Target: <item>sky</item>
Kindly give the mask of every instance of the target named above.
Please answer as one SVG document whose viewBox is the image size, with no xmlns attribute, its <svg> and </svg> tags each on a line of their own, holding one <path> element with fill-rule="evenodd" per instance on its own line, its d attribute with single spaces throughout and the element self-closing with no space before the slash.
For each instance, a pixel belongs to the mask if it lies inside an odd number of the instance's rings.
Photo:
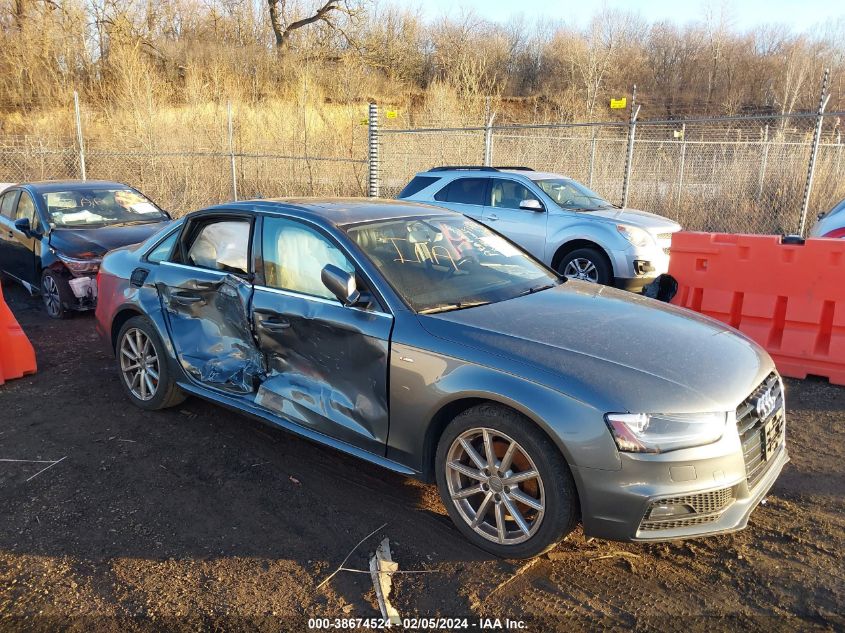
<svg viewBox="0 0 845 633">
<path fill-rule="evenodd" d="M 650 22 L 669 20 L 682 24 L 702 18 L 706 6 L 717 8 L 721 4 L 713 2 L 709 3 L 693 0 L 609 0 L 601 1 L 567 0 L 422 0 L 417 3 L 426 18 L 436 18 L 442 15 L 459 15 L 462 8 L 471 8 L 479 15 L 494 21 L 505 21 L 516 13 L 522 13 L 528 22 L 545 19 L 585 25 L 591 16 L 603 6 L 637 12 Z M 734 0 L 725 3 L 733 28 L 742 31 L 752 30 L 760 24 L 780 23 L 789 25 L 797 32 L 808 31 L 827 21 L 845 17 L 845 7 L 841 0 Z M 396 4 L 403 4 L 408 0 L 389 0 Z"/>
</svg>

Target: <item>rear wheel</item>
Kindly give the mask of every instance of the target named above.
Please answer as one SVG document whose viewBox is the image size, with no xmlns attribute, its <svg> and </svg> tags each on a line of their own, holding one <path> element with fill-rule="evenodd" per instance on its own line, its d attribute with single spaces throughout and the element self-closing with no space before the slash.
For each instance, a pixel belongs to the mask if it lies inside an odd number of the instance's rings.
<svg viewBox="0 0 845 633">
<path fill-rule="evenodd" d="M 560 452 L 538 428 L 513 410 L 494 404 L 484 404 L 470 409 L 457 417 L 449 424 L 439 442 L 436 458 L 437 481 L 442 500 L 458 529 L 474 544 L 498 556 L 509 558 L 525 558 L 538 555 L 549 549 L 574 528 L 578 518 L 579 508 L 572 474 Z"/>
<path fill-rule="evenodd" d="M 153 410 L 175 406 L 186 398 L 171 376 L 164 346 L 154 327 L 144 316 L 137 316 L 128 320 L 118 333 L 116 352 L 123 387 L 133 403 L 142 408 Z"/>
<path fill-rule="evenodd" d="M 579 248 L 565 255 L 558 266 L 558 272 L 568 278 L 581 280 L 605 285 L 610 283 L 612 279 L 612 272 L 610 264 L 604 254 L 594 248 Z"/>
</svg>

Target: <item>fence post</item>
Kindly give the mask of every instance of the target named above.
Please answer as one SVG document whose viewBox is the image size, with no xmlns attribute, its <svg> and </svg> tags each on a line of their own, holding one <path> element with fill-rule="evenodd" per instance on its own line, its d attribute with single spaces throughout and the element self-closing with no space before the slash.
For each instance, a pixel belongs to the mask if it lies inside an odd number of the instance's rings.
<svg viewBox="0 0 845 633">
<path fill-rule="evenodd" d="M 840 173 L 840 166 L 842 155 L 842 137 L 841 131 L 837 133 L 837 152 L 836 167 L 834 173 Z"/>
<path fill-rule="evenodd" d="M 380 193 L 379 156 L 379 134 L 378 107 L 376 103 L 370 103 L 368 107 L 368 196 L 373 197 L 379 197 Z"/>
<path fill-rule="evenodd" d="M 75 90 L 73 94 L 74 98 L 75 122 L 76 126 L 78 146 L 80 166 L 80 176 L 82 180 L 86 180 L 87 176 L 85 159 L 84 142 L 82 127 L 78 92 Z"/>
<path fill-rule="evenodd" d="M 588 184 L 588 188 L 592 189 L 593 187 L 594 166 L 595 158 L 596 145 L 597 141 L 596 138 L 597 134 L 598 126 L 593 126 L 593 132 L 591 142 L 589 165 Z"/>
<path fill-rule="evenodd" d="M 484 155 L 484 159 L 483 166 L 492 166 L 493 133 L 493 124 L 495 117 L 495 113 L 491 113 L 485 124 Z"/>
<path fill-rule="evenodd" d="M 625 169 L 623 181 L 622 201 L 621 205 L 623 208 L 627 207 L 632 166 L 633 153 L 637 119 L 640 108 L 635 102 L 636 98 L 636 85 L 633 86 L 630 118 L 629 122 L 628 141 L 626 155 Z"/>
<path fill-rule="evenodd" d="M 233 126 L 232 105 L 231 100 L 227 100 L 228 137 L 231 170 L 233 199 L 234 201 L 238 201 L 238 194 L 236 168 L 236 161 L 234 149 Z"/>
<path fill-rule="evenodd" d="M 827 92 L 829 76 L 829 68 L 824 72 L 815 128 L 813 137 L 812 146 L 800 215 L 798 234 L 803 236 L 805 231 L 806 217 L 808 210 L 814 177 L 815 165 L 818 153 L 823 122 L 823 115 L 829 99 Z"/>
<path fill-rule="evenodd" d="M 676 201 L 676 207 L 678 211 L 677 217 L 680 213 L 680 209 L 685 171 L 685 160 L 686 148 L 685 129 L 686 125 L 683 122 L 681 133 L 681 143 L 679 163 L 678 190 Z"/>
<path fill-rule="evenodd" d="M 769 147 L 769 124 L 766 124 L 764 130 L 762 144 L 760 169 L 758 183 L 757 204 L 760 205 L 764 188 L 765 177 L 767 166 Z"/>
</svg>

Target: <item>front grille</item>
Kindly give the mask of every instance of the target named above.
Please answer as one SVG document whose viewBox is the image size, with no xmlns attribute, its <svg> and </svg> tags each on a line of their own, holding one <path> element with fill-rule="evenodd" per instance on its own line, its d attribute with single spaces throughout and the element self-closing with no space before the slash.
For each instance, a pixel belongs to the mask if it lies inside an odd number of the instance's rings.
<svg viewBox="0 0 845 633">
<path fill-rule="evenodd" d="M 737 428 L 741 443 L 746 470 L 747 481 L 749 488 L 753 488 L 765 474 L 772 459 L 782 446 L 785 432 L 785 416 L 783 395 L 779 377 L 773 371 L 763 383 L 754 390 L 750 396 L 738 406 L 736 412 Z M 773 401 L 773 406 L 770 411 L 761 411 L 760 402 L 767 393 Z"/>
<path fill-rule="evenodd" d="M 666 530 L 692 526 L 706 524 L 714 521 L 719 518 L 718 515 L 707 517 L 693 517 L 677 519 L 665 521 L 643 521 L 640 527 L 640 531 L 651 531 Z"/>
<path fill-rule="evenodd" d="M 657 234 L 657 239 L 662 240 L 671 240 L 673 234 L 671 233 L 659 233 L 661 234 Z"/>
<path fill-rule="evenodd" d="M 651 503 L 640 526 L 640 530 L 647 531 L 664 530 L 710 523 L 717 520 L 725 509 L 734 501 L 734 488 L 724 488 L 715 491 L 661 499 L 655 501 Z M 686 506 L 692 511 L 690 515 L 664 519 L 651 519 L 652 510 L 663 505 L 681 505 Z"/>
</svg>

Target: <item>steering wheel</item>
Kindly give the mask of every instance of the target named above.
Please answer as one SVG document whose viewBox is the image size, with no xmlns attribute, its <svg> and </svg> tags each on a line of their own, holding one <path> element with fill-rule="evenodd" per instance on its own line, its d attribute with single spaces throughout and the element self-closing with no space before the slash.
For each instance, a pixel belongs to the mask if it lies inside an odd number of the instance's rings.
<svg viewBox="0 0 845 633">
<path fill-rule="evenodd" d="M 454 266 L 449 268 L 449 277 L 453 276 L 461 271 L 461 267 L 468 263 L 472 263 L 477 262 L 477 259 L 471 256 L 464 256 L 454 262 Z"/>
</svg>

